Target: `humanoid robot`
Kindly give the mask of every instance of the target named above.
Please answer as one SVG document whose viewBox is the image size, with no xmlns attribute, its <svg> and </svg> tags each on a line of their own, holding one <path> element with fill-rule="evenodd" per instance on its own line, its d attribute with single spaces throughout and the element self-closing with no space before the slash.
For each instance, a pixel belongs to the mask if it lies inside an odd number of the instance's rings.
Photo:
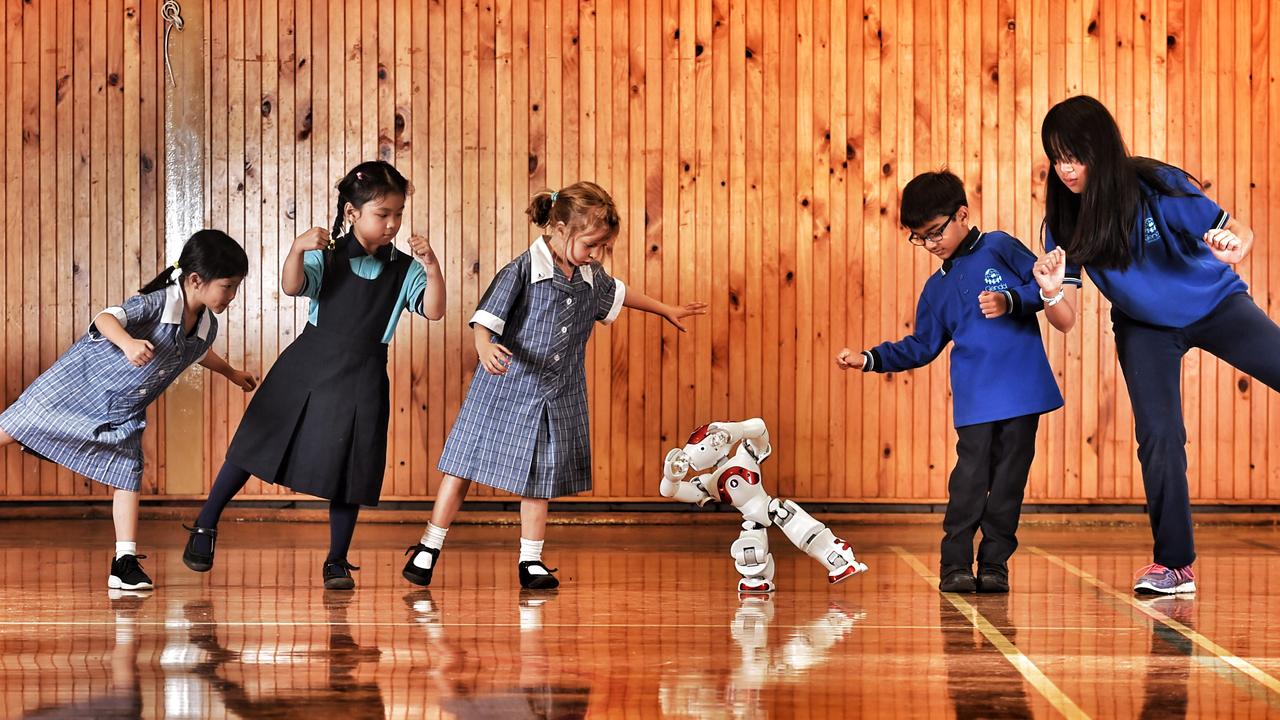
<svg viewBox="0 0 1280 720">
<path fill-rule="evenodd" d="M 829 583 L 836 583 L 867 570 L 867 566 L 857 561 L 850 546 L 792 500 L 773 498 L 763 488 L 759 466 L 772 452 L 764 420 L 755 418 L 739 422 L 719 422 L 701 426 L 692 433 L 683 449 L 673 448 L 666 457 L 660 489 L 662 496 L 701 506 L 713 501 L 732 504 L 744 517 L 740 537 L 731 545 L 731 554 L 742 577 L 737 586 L 740 593 L 768 593 L 774 590 L 774 561 L 768 545 L 767 527 L 776 525 L 796 547 L 819 562 L 827 569 Z M 690 470 L 700 474 L 686 480 Z"/>
</svg>

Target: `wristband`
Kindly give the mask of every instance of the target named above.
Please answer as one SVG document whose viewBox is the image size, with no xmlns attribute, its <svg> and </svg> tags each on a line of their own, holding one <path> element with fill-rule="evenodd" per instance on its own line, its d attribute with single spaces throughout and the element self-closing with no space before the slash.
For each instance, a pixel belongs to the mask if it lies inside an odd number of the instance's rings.
<svg viewBox="0 0 1280 720">
<path fill-rule="evenodd" d="M 1059 290 L 1053 297 L 1046 297 L 1042 288 L 1039 291 L 1039 298 L 1043 301 L 1045 308 L 1052 307 L 1062 301 L 1064 297 L 1065 288 L 1061 286 Z"/>
</svg>

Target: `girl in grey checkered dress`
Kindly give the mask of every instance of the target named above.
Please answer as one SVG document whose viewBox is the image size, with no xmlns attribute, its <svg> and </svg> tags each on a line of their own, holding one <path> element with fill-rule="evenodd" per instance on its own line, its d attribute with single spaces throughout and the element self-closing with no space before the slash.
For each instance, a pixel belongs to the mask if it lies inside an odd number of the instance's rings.
<svg viewBox="0 0 1280 720">
<path fill-rule="evenodd" d="M 582 181 L 557 192 L 545 191 L 536 195 L 526 212 L 534 224 L 547 230 L 530 248 L 497 273 L 471 320 L 479 362 L 466 398 L 444 448 L 438 467 L 445 475 L 434 506 L 432 518 L 420 543 L 409 548 L 403 576 L 413 584 L 428 585 L 448 529 L 473 480 L 521 496 L 521 543 L 518 572 L 522 588 L 555 588 L 559 582 L 540 559 L 549 499 L 591 489 L 591 467 L 584 349 L 596 322 L 611 323 L 625 306 L 657 314 L 684 332 L 680 319 L 705 312 L 703 302 L 674 307 L 655 300 L 611 277 L 599 262 L 619 231 L 619 217 L 610 195 L 597 185 Z"/>
<path fill-rule="evenodd" d="M 282 267 L 281 288 L 287 295 L 311 298 L 307 328 L 281 353 L 248 407 L 228 449 L 226 459 L 193 526 L 182 560 L 190 569 L 205 573 L 213 567 L 217 527 L 222 511 L 253 475 L 270 483 L 329 500 L 330 549 L 320 571 L 325 589 L 354 589 L 355 583 L 347 557 L 360 507 L 377 505 L 384 479 L 389 412 L 388 348 L 404 310 L 438 321 L 446 308 L 442 271 L 426 237 L 410 237 L 411 255 L 394 247 L 410 188 L 408 180 L 389 163 L 369 160 L 351 169 L 339 183 L 334 229 L 314 228 L 297 237 Z"/>
<path fill-rule="evenodd" d="M 107 586 L 116 589 L 149 589 L 154 585 L 139 565 L 136 544 L 139 489 L 143 471 L 142 437 L 147 407 L 193 362 L 214 370 L 248 392 L 257 385 L 252 375 L 232 367 L 211 349 L 219 327 L 213 314 L 223 312 L 233 299 L 249 267 L 245 250 L 226 234 L 215 230 L 200 230 L 186 242 L 178 260 L 120 306 L 106 308 L 97 315 L 87 331 L 0 416 L 0 448 L 16 441 L 28 452 L 113 488 L 113 514 L 117 542 Z"/>
</svg>

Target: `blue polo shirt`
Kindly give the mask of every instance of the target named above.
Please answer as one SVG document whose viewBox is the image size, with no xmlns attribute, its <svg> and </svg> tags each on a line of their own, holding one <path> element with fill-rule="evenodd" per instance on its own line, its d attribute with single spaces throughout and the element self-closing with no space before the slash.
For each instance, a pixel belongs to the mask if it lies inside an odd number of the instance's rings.
<svg viewBox="0 0 1280 720">
<path fill-rule="evenodd" d="M 1031 271 L 1036 258 L 1018 239 L 999 231 L 981 233 L 975 228 L 925 285 L 919 299 L 913 333 L 896 342 L 885 342 L 865 352 L 864 371 L 895 372 L 921 367 L 935 359 L 952 340 L 951 375 L 954 424 L 959 427 L 1048 412 L 1064 405 L 1045 352 L 1036 313 L 1044 307 Z M 988 319 L 980 311 L 979 296 L 983 291 L 1002 292 L 1010 299 L 1010 311 L 1005 316 Z"/>
<path fill-rule="evenodd" d="M 1229 265 L 1217 259 L 1203 241 L 1204 232 L 1226 226 L 1229 216 L 1178 168 L 1170 167 L 1161 171 L 1162 180 L 1186 196 L 1165 195 L 1143 182 L 1140 214 L 1131 239 L 1133 262 L 1123 270 L 1086 267 L 1091 280 L 1118 311 L 1129 317 L 1151 325 L 1176 328 L 1185 327 L 1205 317 L 1229 295 L 1248 292 L 1248 286 Z M 1081 286 L 1081 266 L 1068 258 L 1065 283 Z M 1045 245 L 1047 250 L 1055 249 L 1056 244 L 1046 226 Z"/>
</svg>

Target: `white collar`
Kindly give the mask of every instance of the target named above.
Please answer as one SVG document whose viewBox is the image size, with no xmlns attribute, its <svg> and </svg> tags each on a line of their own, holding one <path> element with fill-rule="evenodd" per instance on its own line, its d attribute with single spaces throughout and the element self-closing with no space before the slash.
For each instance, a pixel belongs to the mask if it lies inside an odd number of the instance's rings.
<svg viewBox="0 0 1280 720">
<path fill-rule="evenodd" d="M 161 323 L 183 325 L 185 302 L 185 297 L 180 281 L 166 287 L 166 296 L 161 318 Z M 196 327 L 196 332 L 201 340 L 207 339 L 211 323 L 211 312 L 207 308 L 201 314 Z"/>
<path fill-rule="evenodd" d="M 554 276 L 554 260 L 545 236 L 540 236 L 530 248 L 531 266 L 531 283 L 536 283 L 550 279 Z M 593 271 L 591 265 L 577 266 L 583 280 L 593 287 Z"/>
</svg>

